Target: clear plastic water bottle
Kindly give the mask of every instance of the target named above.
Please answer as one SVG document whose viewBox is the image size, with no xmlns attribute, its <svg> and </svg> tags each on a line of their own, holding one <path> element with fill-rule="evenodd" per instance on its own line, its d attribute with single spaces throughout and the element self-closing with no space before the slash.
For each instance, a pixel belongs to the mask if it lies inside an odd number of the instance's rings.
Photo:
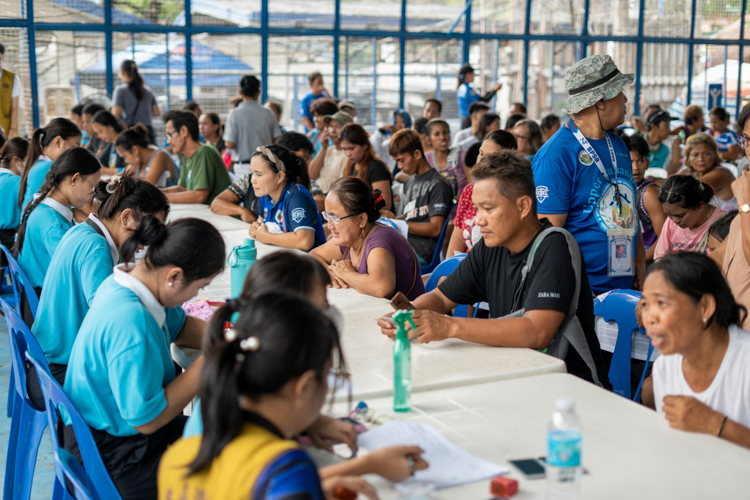
<svg viewBox="0 0 750 500">
<path fill-rule="evenodd" d="M 581 463 L 582 431 L 579 419 L 574 411 L 574 402 L 569 399 L 557 399 L 556 404 L 556 410 L 550 422 L 548 432 L 548 451 L 546 473 L 548 483 L 547 488 L 547 500 L 575 500 L 580 498 L 580 480 L 582 472 Z"/>
</svg>

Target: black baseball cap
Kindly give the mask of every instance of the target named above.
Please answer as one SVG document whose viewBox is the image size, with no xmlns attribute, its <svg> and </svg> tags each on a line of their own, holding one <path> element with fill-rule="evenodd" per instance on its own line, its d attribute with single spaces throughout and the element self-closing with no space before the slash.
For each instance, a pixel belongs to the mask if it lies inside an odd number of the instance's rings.
<svg viewBox="0 0 750 500">
<path fill-rule="evenodd" d="M 665 121 L 670 122 L 674 120 L 680 120 L 680 118 L 676 118 L 671 116 L 667 111 L 659 109 L 651 112 L 646 118 L 646 126 L 650 128 L 652 125 L 656 125 L 660 123 Z"/>
</svg>

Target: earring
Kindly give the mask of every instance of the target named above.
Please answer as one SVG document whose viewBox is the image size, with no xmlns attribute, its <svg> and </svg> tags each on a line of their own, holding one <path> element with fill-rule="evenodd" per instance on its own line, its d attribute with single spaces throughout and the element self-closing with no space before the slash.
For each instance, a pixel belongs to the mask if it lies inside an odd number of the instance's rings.
<svg viewBox="0 0 750 500">
<path fill-rule="evenodd" d="M 173 282 L 170 281 L 168 284 L 169 287 L 173 287 L 174 286 Z"/>
<path fill-rule="evenodd" d="M 75 183 L 73 182 L 71 182 L 71 186 L 75 186 Z"/>
<path fill-rule="evenodd" d="M 704 318 L 702 319 L 704 327 L 708 325 L 707 324 L 708 319 L 706 318 Z"/>
</svg>

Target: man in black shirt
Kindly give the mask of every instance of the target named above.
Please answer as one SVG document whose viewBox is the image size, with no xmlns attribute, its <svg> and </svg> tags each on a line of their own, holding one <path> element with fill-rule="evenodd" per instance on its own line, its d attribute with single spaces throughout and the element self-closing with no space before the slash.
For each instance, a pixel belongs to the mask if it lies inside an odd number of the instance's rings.
<svg viewBox="0 0 750 500">
<path fill-rule="evenodd" d="M 400 218 L 406 221 L 409 227 L 408 239 L 423 266 L 430 263 L 436 250 L 437 242 L 453 203 L 453 189 L 446 179 L 426 161 L 420 136 L 413 129 L 405 129 L 396 133 L 392 138 L 389 145 L 389 153 L 401 171 L 410 176 L 404 183 L 402 202 L 403 214 Z M 396 218 L 392 212 L 382 211 L 383 217 Z"/>
<path fill-rule="evenodd" d="M 475 183 L 472 200 L 477 209 L 475 224 L 480 228 L 482 240 L 476 244 L 456 270 L 434 290 L 416 299 L 413 304 L 416 309 L 414 316 L 417 340 L 421 343 L 454 338 L 494 346 L 547 349 L 569 312 L 576 288 L 576 280 L 567 238 L 561 233 L 551 233 L 544 238 L 537 248 L 518 301 L 513 300 L 521 283 L 522 272 L 536 239 L 543 230 L 552 226 L 547 219 L 537 219 L 534 178 L 529 161 L 517 152 L 508 150 L 484 156 L 472 173 Z M 579 296 L 576 313 L 599 380 L 604 387 L 610 388 L 604 361 L 594 329 L 593 301 L 587 274 L 581 271 Z M 491 319 L 452 318 L 444 315 L 460 304 L 473 304 L 482 301 L 489 302 Z M 568 372 L 593 382 L 592 373 L 577 350 L 570 346 L 565 358 Z M 382 332 L 392 338 L 396 331 L 385 320 L 379 320 Z M 510 318 L 502 317 L 524 308 L 524 315 Z M 579 270 L 585 270 L 582 257 Z"/>
</svg>

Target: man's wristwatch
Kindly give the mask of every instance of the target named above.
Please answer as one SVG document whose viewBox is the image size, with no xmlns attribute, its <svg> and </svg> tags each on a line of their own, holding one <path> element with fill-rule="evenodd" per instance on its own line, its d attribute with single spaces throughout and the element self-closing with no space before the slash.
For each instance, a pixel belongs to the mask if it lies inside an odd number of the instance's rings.
<svg viewBox="0 0 750 500">
<path fill-rule="evenodd" d="M 746 213 L 750 212 L 750 204 L 746 204 L 748 203 L 744 204 L 739 207 L 739 211 L 742 213 Z"/>
</svg>

